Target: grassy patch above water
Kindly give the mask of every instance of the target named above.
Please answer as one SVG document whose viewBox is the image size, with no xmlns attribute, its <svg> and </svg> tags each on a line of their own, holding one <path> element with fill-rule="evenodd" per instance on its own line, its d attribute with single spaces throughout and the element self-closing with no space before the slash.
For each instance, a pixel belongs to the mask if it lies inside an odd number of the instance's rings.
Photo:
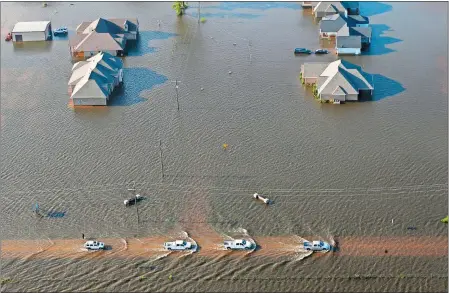
<svg viewBox="0 0 449 293">
<path fill-rule="evenodd" d="M 446 218 L 441 219 L 441 222 L 444 223 L 448 223 L 448 216 L 444 217 Z"/>
</svg>

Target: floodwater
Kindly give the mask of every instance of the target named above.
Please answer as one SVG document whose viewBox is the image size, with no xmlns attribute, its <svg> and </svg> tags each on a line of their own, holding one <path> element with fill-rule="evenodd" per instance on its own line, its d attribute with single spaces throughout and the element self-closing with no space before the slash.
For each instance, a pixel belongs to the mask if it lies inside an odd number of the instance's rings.
<svg viewBox="0 0 449 293">
<path fill-rule="evenodd" d="M 101 17 L 139 17 L 141 36 L 139 46 L 125 58 L 125 91 L 117 96 L 110 107 L 74 109 L 68 106 L 67 84 L 71 67 L 67 39 L 59 38 L 47 43 L 18 46 L 1 41 L 1 187 L 0 223 L 2 291 L 234 291 L 447 292 L 447 226 L 438 221 L 447 215 L 448 198 L 447 43 L 447 3 L 362 3 L 362 11 L 373 24 L 373 44 L 366 56 L 344 57 L 374 76 L 375 101 L 336 106 L 318 104 L 298 80 L 300 65 L 307 61 L 336 60 L 336 55 L 295 57 L 292 52 L 295 47 L 317 48 L 330 45 L 319 42 L 317 22 L 296 3 L 202 3 L 201 13 L 207 22 L 197 25 L 195 1 L 185 17 L 177 18 L 168 3 L 50 3 L 45 9 L 38 3 L 1 3 L 1 38 L 18 22 L 51 19 L 53 27 L 67 26 L 72 34 L 80 22 Z M 199 245 L 196 253 L 167 253 L 161 249 L 164 240 L 191 239 Z M 259 246 L 252 252 L 228 252 L 221 249 L 222 240 L 251 237 Z M 309 255 L 299 247 L 303 240 L 326 239 L 339 248 L 334 252 Z M 81 235 L 105 241 L 111 248 L 101 253 L 83 252 Z M 125 207 L 122 202 L 134 194 L 126 190 L 134 183 L 145 199 L 136 206 Z M 274 203 L 268 206 L 251 198 L 254 191 L 268 196 Z M 42 213 L 52 212 L 62 217 L 40 217 L 31 212 L 37 202 Z M 176 100 L 175 80 L 179 80 L 179 113 Z"/>
</svg>

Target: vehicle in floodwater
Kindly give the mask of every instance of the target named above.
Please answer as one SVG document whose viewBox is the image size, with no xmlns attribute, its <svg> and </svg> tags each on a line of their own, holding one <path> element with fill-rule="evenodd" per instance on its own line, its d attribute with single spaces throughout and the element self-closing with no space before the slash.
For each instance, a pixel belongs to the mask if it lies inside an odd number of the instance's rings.
<svg viewBox="0 0 449 293">
<path fill-rule="evenodd" d="M 101 250 L 105 249 L 105 246 L 103 242 L 94 241 L 90 240 L 92 241 L 88 241 L 84 244 L 84 248 L 88 249 L 89 250 Z"/>
<path fill-rule="evenodd" d="M 331 249 L 331 247 L 329 243 L 319 240 L 320 241 L 307 242 L 309 241 L 304 242 L 304 246 L 305 250 L 310 251 L 330 251 Z"/>
<path fill-rule="evenodd" d="M 305 54 L 309 55 L 312 54 L 312 51 L 308 49 L 304 48 L 295 48 L 294 50 L 294 54 Z"/>
<path fill-rule="evenodd" d="M 164 244 L 164 248 L 168 250 L 189 250 L 194 248 L 194 245 L 190 242 L 183 240 L 175 240 L 177 241 L 169 242 L 165 242 Z"/>
<path fill-rule="evenodd" d="M 244 239 L 235 239 L 237 240 L 225 241 L 224 242 L 224 247 L 228 250 L 248 250 L 252 249 L 255 245 L 253 241 L 249 241 Z"/>
</svg>

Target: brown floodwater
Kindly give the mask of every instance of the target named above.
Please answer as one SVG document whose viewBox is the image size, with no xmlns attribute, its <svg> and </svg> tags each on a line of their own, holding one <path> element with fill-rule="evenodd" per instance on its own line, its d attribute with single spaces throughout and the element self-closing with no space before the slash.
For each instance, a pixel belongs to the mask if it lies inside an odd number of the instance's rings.
<svg viewBox="0 0 449 293">
<path fill-rule="evenodd" d="M 447 3 L 401 2 L 368 2 L 360 5 L 374 27 L 371 51 L 363 56 L 343 57 L 374 76 L 375 101 L 339 105 L 318 104 L 298 80 L 301 63 L 337 60 L 337 55 L 294 57 L 294 47 L 316 48 L 333 46 L 318 39 L 318 25 L 309 12 L 300 9 L 298 3 L 202 3 L 201 11 L 207 22 L 197 25 L 195 2 L 184 17 L 176 18 L 169 2 L 51 3 L 44 9 L 41 3 L 1 2 L 1 38 L 18 22 L 51 19 L 53 27 L 67 26 L 71 34 L 79 23 L 101 17 L 138 17 L 141 26 L 140 51 L 125 57 L 125 95 L 116 97 L 113 106 L 73 108 L 68 102 L 67 85 L 71 68 L 67 39 L 59 38 L 47 43 L 16 46 L 9 42 L 1 41 L 1 120 L 0 191 L 1 291 L 164 291 L 236 292 L 240 291 L 447 292 L 447 226 L 439 221 L 448 214 L 447 58 L 448 52 Z M 222 240 L 251 237 L 259 246 L 252 252 L 223 251 Z M 303 240 L 325 239 L 338 247 L 335 252 L 311 254 L 300 249 Z M 187 238 L 199 244 L 197 253 L 163 251 L 162 242 Z M 100 252 L 84 252 L 82 235 L 104 241 L 110 249 Z M 125 207 L 122 202 L 133 194 L 127 190 L 133 183 L 144 198 L 137 206 Z M 38 217 L 31 211 L 37 202 L 42 213 L 57 212 L 63 217 Z M 268 206 L 251 198 L 254 191 L 266 195 L 274 203 Z M 180 80 L 178 113 L 174 80 Z M 162 169 L 159 142 L 162 146 Z"/>
</svg>

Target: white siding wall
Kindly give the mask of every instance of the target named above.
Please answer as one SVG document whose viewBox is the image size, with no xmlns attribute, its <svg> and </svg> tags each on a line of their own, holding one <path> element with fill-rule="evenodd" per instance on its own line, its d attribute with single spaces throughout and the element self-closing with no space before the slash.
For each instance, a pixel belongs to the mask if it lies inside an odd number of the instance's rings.
<svg viewBox="0 0 449 293">
<path fill-rule="evenodd" d="M 361 53 L 361 49 L 355 48 L 337 48 L 337 54 L 355 55 L 360 55 Z"/>
<path fill-rule="evenodd" d="M 79 98 L 73 98 L 73 105 L 76 106 L 84 105 L 93 106 L 106 106 L 107 104 L 107 100 L 103 98 L 83 98 L 77 99 Z"/>
<path fill-rule="evenodd" d="M 96 51 L 87 51 L 83 53 L 85 54 L 84 55 L 86 59 L 90 58 L 90 57 L 94 56 L 100 52 Z M 113 56 L 117 56 L 117 51 L 102 51 L 110 54 Z"/>
<path fill-rule="evenodd" d="M 353 93 L 352 95 L 348 94 L 347 96 L 346 94 L 346 100 L 351 101 L 357 101 L 358 99 L 358 95 L 356 94 L 354 95 Z"/>
<path fill-rule="evenodd" d="M 47 32 L 25 32 L 21 33 L 17 32 L 12 34 L 14 43 L 16 40 L 16 35 L 22 35 L 22 41 L 45 41 L 47 38 Z"/>
<path fill-rule="evenodd" d="M 347 100 L 347 95 L 335 95 L 331 98 L 334 100 L 338 100 L 343 102 Z"/>
</svg>

